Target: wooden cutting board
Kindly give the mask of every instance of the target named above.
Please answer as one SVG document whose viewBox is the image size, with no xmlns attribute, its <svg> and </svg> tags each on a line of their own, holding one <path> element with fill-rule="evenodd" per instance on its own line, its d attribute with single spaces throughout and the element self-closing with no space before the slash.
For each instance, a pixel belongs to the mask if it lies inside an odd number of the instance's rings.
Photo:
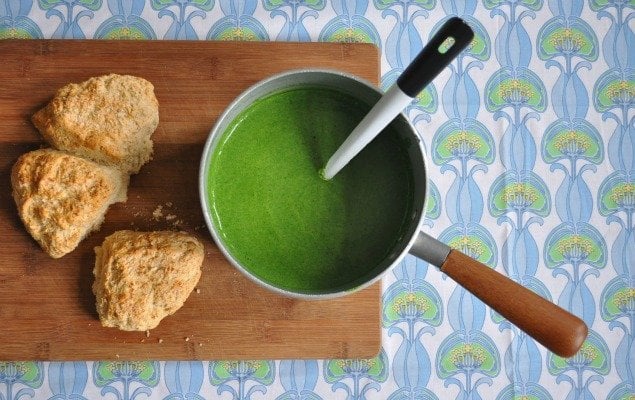
<svg viewBox="0 0 635 400">
<path fill-rule="evenodd" d="M 372 357 L 378 353 L 380 345 L 380 284 L 341 299 L 325 301 L 303 301 L 280 297 L 253 284 L 228 264 L 214 244 L 205 226 L 198 199 L 197 172 L 204 143 L 217 117 L 238 94 L 261 79 L 285 70 L 315 67 L 346 71 L 378 83 L 379 54 L 376 46 L 361 44 L 198 42 L 68 41 L 45 40 L 41 41 L 0 41 L 0 193 L 0 360 L 183 359 L 251 359 Z M 47 102 L 61 85 L 108 73 L 133 74 L 153 82 L 160 105 L 160 124 L 154 135 L 154 159 L 130 180 L 127 203 L 112 206 L 100 231 L 92 234 L 72 253 L 55 260 L 46 255 L 23 228 L 10 193 L 10 169 L 20 155 L 43 146 L 43 141 L 30 122 L 30 116 Z M 93 281 L 94 249 L 108 235 L 119 229 L 157 230 L 180 229 L 195 234 L 205 243 L 206 255 L 198 288 L 177 313 L 165 319 L 148 336 L 143 332 L 127 332 L 101 327 L 95 309 L 91 286 Z"/>
</svg>

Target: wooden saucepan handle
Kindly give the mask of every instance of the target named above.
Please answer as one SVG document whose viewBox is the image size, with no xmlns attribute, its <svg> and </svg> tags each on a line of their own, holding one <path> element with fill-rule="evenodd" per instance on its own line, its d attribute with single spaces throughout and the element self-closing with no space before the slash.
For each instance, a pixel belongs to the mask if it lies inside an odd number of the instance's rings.
<svg viewBox="0 0 635 400">
<path fill-rule="evenodd" d="M 530 336 L 534 338 L 548 349 L 562 357 L 572 357 L 582 345 L 587 335 L 588 331 L 586 324 L 579 318 L 492 269 L 464 254 L 455 250 L 451 250 L 442 265 L 441 270 L 462 286 Z"/>
</svg>

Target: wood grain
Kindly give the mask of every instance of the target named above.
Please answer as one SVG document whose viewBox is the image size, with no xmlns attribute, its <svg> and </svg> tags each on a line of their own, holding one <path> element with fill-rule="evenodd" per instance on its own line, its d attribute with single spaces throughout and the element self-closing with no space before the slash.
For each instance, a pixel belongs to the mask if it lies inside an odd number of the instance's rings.
<svg viewBox="0 0 635 400">
<path fill-rule="evenodd" d="M 362 44 L 290 43 L 79 41 L 0 41 L 0 147 L 0 183 L 4 188 L 0 193 L 0 360 L 179 359 L 251 359 L 372 357 L 378 353 L 380 345 L 380 284 L 344 298 L 326 301 L 303 301 L 285 298 L 267 291 L 250 282 L 226 262 L 212 241 L 205 227 L 197 193 L 197 173 L 204 142 L 217 117 L 238 94 L 261 79 L 286 70 L 314 67 L 342 70 L 378 83 L 379 55 L 377 47 Z M 153 137 L 155 145 L 154 159 L 131 179 L 127 203 L 112 206 L 100 231 L 91 235 L 72 253 L 58 260 L 50 259 L 23 229 L 10 194 L 10 169 L 21 153 L 42 147 L 43 141 L 28 119 L 63 85 L 107 73 L 133 74 L 153 82 L 160 105 L 160 124 Z M 96 314 L 91 289 L 95 247 L 109 234 L 120 229 L 156 230 L 161 229 L 182 229 L 196 235 L 205 242 L 206 256 L 198 293 L 194 292 L 178 312 L 164 320 L 150 335 L 101 327 Z M 161 205 L 163 217 L 153 218 L 153 212 Z"/>
<path fill-rule="evenodd" d="M 503 275 L 462 253 L 452 249 L 449 254 L 441 269 L 445 273 L 458 283 L 515 325 L 538 341 L 548 349 L 562 357 L 571 357 L 579 350 L 587 336 L 588 329 L 584 321 Z"/>
</svg>

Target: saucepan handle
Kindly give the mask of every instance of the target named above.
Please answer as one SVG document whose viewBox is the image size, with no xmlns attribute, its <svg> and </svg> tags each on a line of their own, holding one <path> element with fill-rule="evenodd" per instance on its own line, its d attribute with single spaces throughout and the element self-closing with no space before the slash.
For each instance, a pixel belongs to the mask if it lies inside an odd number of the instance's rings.
<svg viewBox="0 0 635 400">
<path fill-rule="evenodd" d="M 588 330 L 586 324 L 579 318 L 510 279 L 491 268 L 421 232 L 412 248 L 410 253 L 438 267 L 451 278 L 523 331 L 554 353 L 562 357 L 571 357 L 579 350 L 587 336 Z"/>
</svg>

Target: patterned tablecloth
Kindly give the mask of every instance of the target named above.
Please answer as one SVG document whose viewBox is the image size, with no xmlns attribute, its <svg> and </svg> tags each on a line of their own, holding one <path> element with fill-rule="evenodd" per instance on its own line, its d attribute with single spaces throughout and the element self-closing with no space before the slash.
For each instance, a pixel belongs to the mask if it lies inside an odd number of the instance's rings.
<svg viewBox="0 0 635 400">
<path fill-rule="evenodd" d="M 0 399 L 39 398 L 186 399 L 389 399 L 633 399 L 635 395 L 635 72 L 635 0 L 209 0 L 0 0 L 0 38 L 82 38 L 373 42 L 382 50 L 382 86 L 387 89 L 448 15 L 459 15 L 470 23 L 477 35 L 470 47 L 426 89 L 406 111 L 426 143 L 432 184 L 426 226 L 440 239 L 504 273 L 583 318 L 592 330 L 581 351 L 569 360 L 552 355 L 426 263 L 409 256 L 385 278 L 382 300 L 383 342 L 381 353 L 374 359 L 324 360 L 165 362 L 0 362 Z"/>
</svg>

